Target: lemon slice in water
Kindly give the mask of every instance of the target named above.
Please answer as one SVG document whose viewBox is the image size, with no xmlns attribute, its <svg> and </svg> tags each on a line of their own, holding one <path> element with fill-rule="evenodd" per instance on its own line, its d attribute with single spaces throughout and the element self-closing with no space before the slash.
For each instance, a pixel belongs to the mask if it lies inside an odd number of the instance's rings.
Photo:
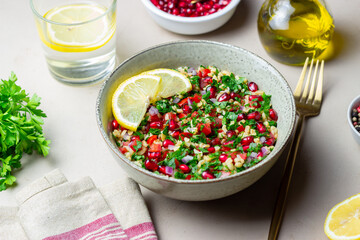
<svg viewBox="0 0 360 240">
<path fill-rule="evenodd" d="M 108 9 L 100 5 L 88 4 L 75 4 L 73 5 L 67 5 L 54 8 L 47 12 L 43 17 L 55 23 L 47 23 L 47 37 L 42 37 L 43 42 L 49 47 L 55 50 L 63 52 L 83 52 L 95 50 L 105 45 L 112 37 L 115 31 L 115 16 L 110 19 L 106 16 L 102 16 Z"/>
<path fill-rule="evenodd" d="M 135 131 L 140 124 L 143 118 L 150 103 L 155 101 L 159 86 L 161 78 L 157 76 L 146 74 L 141 74 L 130 78 L 121 83 L 114 93 L 112 100 L 112 108 L 114 117 L 118 121 L 120 125 L 129 129 Z"/>
</svg>

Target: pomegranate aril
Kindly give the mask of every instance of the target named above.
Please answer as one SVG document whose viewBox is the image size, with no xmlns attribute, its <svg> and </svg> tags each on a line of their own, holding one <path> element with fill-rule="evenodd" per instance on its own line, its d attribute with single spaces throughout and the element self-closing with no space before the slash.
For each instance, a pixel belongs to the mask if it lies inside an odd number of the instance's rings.
<svg viewBox="0 0 360 240">
<path fill-rule="evenodd" d="M 217 88 L 215 86 L 211 86 L 209 89 L 210 94 L 209 98 L 215 98 L 216 96 Z"/>
<path fill-rule="evenodd" d="M 256 92 L 258 89 L 258 85 L 257 84 L 253 82 L 249 82 L 248 85 L 249 90 L 252 92 Z"/>
<path fill-rule="evenodd" d="M 257 124 L 256 122 L 257 131 L 258 129 L 259 133 L 263 133 L 266 132 L 266 128 L 263 123 L 258 122 Z"/>
<path fill-rule="evenodd" d="M 236 97 L 240 98 L 240 95 L 234 92 L 231 92 L 230 94 L 230 98 L 232 99 L 236 99 L 234 98 Z"/>
<path fill-rule="evenodd" d="M 222 163 L 226 161 L 228 157 L 228 155 L 226 154 L 221 154 L 219 157 L 219 159 Z"/>
<path fill-rule="evenodd" d="M 165 175 L 166 175 L 166 167 L 164 166 L 160 166 L 158 170 L 159 172 Z"/>
<path fill-rule="evenodd" d="M 133 136 L 132 138 L 131 136 L 131 141 L 136 142 L 136 141 L 140 141 L 140 137 L 138 136 Z"/>
<path fill-rule="evenodd" d="M 218 101 L 221 102 L 230 100 L 230 95 L 228 93 L 224 93 L 219 97 Z"/>
<path fill-rule="evenodd" d="M 184 105 L 182 109 L 183 111 L 183 113 L 187 114 L 191 112 L 191 108 L 187 105 Z"/>
<path fill-rule="evenodd" d="M 270 146 L 274 145 L 275 141 L 275 139 L 273 138 L 269 138 L 263 143 L 266 145 Z"/>
<path fill-rule="evenodd" d="M 238 121 L 240 121 L 244 119 L 245 119 L 246 121 L 247 117 L 244 113 L 242 113 L 238 115 L 237 120 Z"/>
<path fill-rule="evenodd" d="M 249 145 L 245 145 L 244 147 L 243 145 L 243 151 L 246 152 L 247 152 L 248 148 L 249 150 Z"/>
<path fill-rule="evenodd" d="M 203 171 L 205 172 L 201 172 L 203 173 L 201 174 L 203 179 L 214 179 L 215 178 L 213 174 L 207 171 Z"/>
<path fill-rule="evenodd" d="M 169 130 L 172 130 L 173 131 L 177 129 L 178 128 L 178 124 L 174 121 L 176 120 L 171 119 L 169 122 Z"/>
<path fill-rule="evenodd" d="M 241 141 L 241 144 L 244 145 L 248 145 L 254 141 L 254 137 L 252 136 L 246 136 L 248 137 L 244 137 Z"/>
<path fill-rule="evenodd" d="M 247 119 L 255 119 L 257 122 L 259 120 L 261 116 L 259 112 L 257 111 L 250 113 L 247 115 Z"/>
<path fill-rule="evenodd" d="M 148 159 L 147 159 L 144 164 L 145 164 L 145 166 L 148 170 L 152 171 L 156 171 L 158 168 L 158 167 L 157 163 Z"/>
<path fill-rule="evenodd" d="M 211 145 L 215 146 L 216 145 L 220 145 L 221 143 L 220 139 L 219 138 L 215 138 L 211 140 Z"/>
<path fill-rule="evenodd" d="M 148 152 L 147 155 L 149 159 L 159 159 L 161 156 L 161 152 Z"/>
<path fill-rule="evenodd" d="M 249 98 L 250 101 L 263 101 L 263 97 L 258 95 L 250 95 Z"/>
<path fill-rule="evenodd" d="M 277 121 L 278 120 L 278 116 L 276 111 L 273 109 L 269 109 L 269 115 L 272 120 Z"/>
<path fill-rule="evenodd" d="M 181 164 L 179 167 L 180 170 L 184 173 L 189 173 L 190 172 L 190 168 L 185 164 Z"/>
<path fill-rule="evenodd" d="M 119 127 L 119 122 L 118 124 L 117 120 L 114 119 L 111 123 L 113 131 L 114 129 L 118 129 Z"/>
<path fill-rule="evenodd" d="M 180 134 L 180 132 L 181 131 L 178 130 L 174 131 L 171 135 L 173 138 L 178 139 Z"/>
<path fill-rule="evenodd" d="M 167 139 L 163 142 L 163 146 L 166 148 L 167 148 L 171 145 L 175 145 L 174 144 L 171 140 Z"/>
<path fill-rule="evenodd" d="M 215 152 L 215 148 L 214 147 L 210 147 L 207 149 L 209 153 L 214 153 Z"/>
<path fill-rule="evenodd" d="M 226 132 L 227 137 L 230 138 L 235 135 L 236 135 L 236 132 L 234 130 L 230 130 Z"/>
<path fill-rule="evenodd" d="M 158 121 L 156 122 L 151 122 L 150 124 L 150 128 L 152 128 L 161 129 L 162 127 L 162 123 Z"/>
<path fill-rule="evenodd" d="M 178 5 L 178 7 L 183 8 L 187 7 L 186 6 L 186 3 L 184 2 L 180 2 Z"/>
</svg>

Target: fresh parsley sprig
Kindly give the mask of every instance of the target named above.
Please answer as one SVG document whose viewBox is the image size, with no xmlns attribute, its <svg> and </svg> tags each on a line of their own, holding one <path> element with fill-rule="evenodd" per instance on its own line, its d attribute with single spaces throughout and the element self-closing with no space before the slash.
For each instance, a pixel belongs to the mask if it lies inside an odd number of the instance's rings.
<svg viewBox="0 0 360 240">
<path fill-rule="evenodd" d="M 12 72 L 9 80 L 1 80 L 0 85 L 0 191 L 4 190 L 15 182 L 16 178 L 12 174 L 13 170 L 22 166 L 20 160 L 22 157 L 23 153 L 32 154 L 33 150 L 44 156 L 48 155 L 50 141 L 45 139 L 42 131 L 43 119 L 47 116 L 43 111 L 38 108 L 40 104 L 40 98 L 35 94 L 30 98 L 26 92 L 20 86 L 16 85 L 17 78 L 15 74 Z"/>
</svg>

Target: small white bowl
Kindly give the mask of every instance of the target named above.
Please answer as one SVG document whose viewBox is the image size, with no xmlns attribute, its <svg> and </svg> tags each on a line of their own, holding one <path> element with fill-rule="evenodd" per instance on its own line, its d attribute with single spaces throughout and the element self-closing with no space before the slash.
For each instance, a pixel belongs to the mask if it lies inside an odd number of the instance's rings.
<svg viewBox="0 0 360 240">
<path fill-rule="evenodd" d="M 233 0 L 224 8 L 212 14 L 206 16 L 196 17 L 182 17 L 173 15 L 165 12 L 159 9 L 149 0 L 141 0 L 148 12 L 157 24 L 166 29 L 173 32 L 186 35 L 193 35 L 206 33 L 215 30 L 223 25 L 231 18 L 241 0 Z"/>
<path fill-rule="evenodd" d="M 352 133 L 356 141 L 360 144 L 360 133 L 357 131 L 356 130 L 352 122 L 352 120 L 351 113 L 352 115 L 352 110 L 360 105 L 360 95 L 353 99 L 353 100 L 350 104 L 347 113 L 348 117 L 347 115 L 348 122 L 350 126 Z"/>
</svg>

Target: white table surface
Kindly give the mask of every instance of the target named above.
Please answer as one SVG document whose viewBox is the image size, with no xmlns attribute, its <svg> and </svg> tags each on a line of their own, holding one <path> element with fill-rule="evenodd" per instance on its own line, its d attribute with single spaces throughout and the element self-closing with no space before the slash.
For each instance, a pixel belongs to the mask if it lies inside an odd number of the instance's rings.
<svg viewBox="0 0 360 240">
<path fill-rule="evenodd" d="M 279 239 L 326 239 L 323 229 L 323 224 L 328 211 L 338 202 L 360 192 L 360 146 L 353 140 L 346 118 L 346 110 L 351 100 L 360 93 L 360 30 L 359 17 L 360 1 L 352 0 L 327 0 L 336 22 L 336 46 L 339 51 L 333 60 L 326 62 L 324 96 L 321 114 L 317 117 L 307 120 L 297 161 L 286 212 Z M 0 206 L 15 206 L 15 194 L 27 184 L 55 168 L 61 169 L 69 180 L 76 180 L 84 176 L 91 176 L 97 185 L 102 185 L 126 175 L 110 154 L 97 128 L 95 118 L 95 103 L 100 85 L 80 88 L 63 85 L 52 79 L 47 68 L 31 11 L 27 0 L 0 0 L 0 78 L 7 79 L 11 71 L 15 72 L 19 79 L 18 83 L 30 93 L 36 93 L 42 97 L 41 107 L 48 115 L 44 127 L 45 136 L 52 141 L 49 155 L 45 158 L 34 155 L 22 158 L 23 168 L 15 172 L 18 185 L 0 193 Z M 232 196 L 219 200 L 203 202 L 187 202 L 168 199 L 143 188 L 143 193 L 160 239 L 172 240 L 181 239 L 267 239 L 272 211 L 285 159 L 280 159 L 274 167 L 259 181 L 247 189 Z M 243 0 L 232 19 L 223 27 L 211 33 L 198 36 L 184 36 L 171 33 L 159 27 L 148 15 L 140 1 L 119 0 L 117 7 L 117 47 L 118 57 L 121 61 L 145 48 L 164 42 L 185 39 L 202 39 L 218 41 L 236 45 L 252 51 L 269 61 L 283 74 L 293 90 L 302 68 L 283 65 L 272 60 L 262 48 L 257 34 L 256 19 L 262 1 Z"/>
</svg>

